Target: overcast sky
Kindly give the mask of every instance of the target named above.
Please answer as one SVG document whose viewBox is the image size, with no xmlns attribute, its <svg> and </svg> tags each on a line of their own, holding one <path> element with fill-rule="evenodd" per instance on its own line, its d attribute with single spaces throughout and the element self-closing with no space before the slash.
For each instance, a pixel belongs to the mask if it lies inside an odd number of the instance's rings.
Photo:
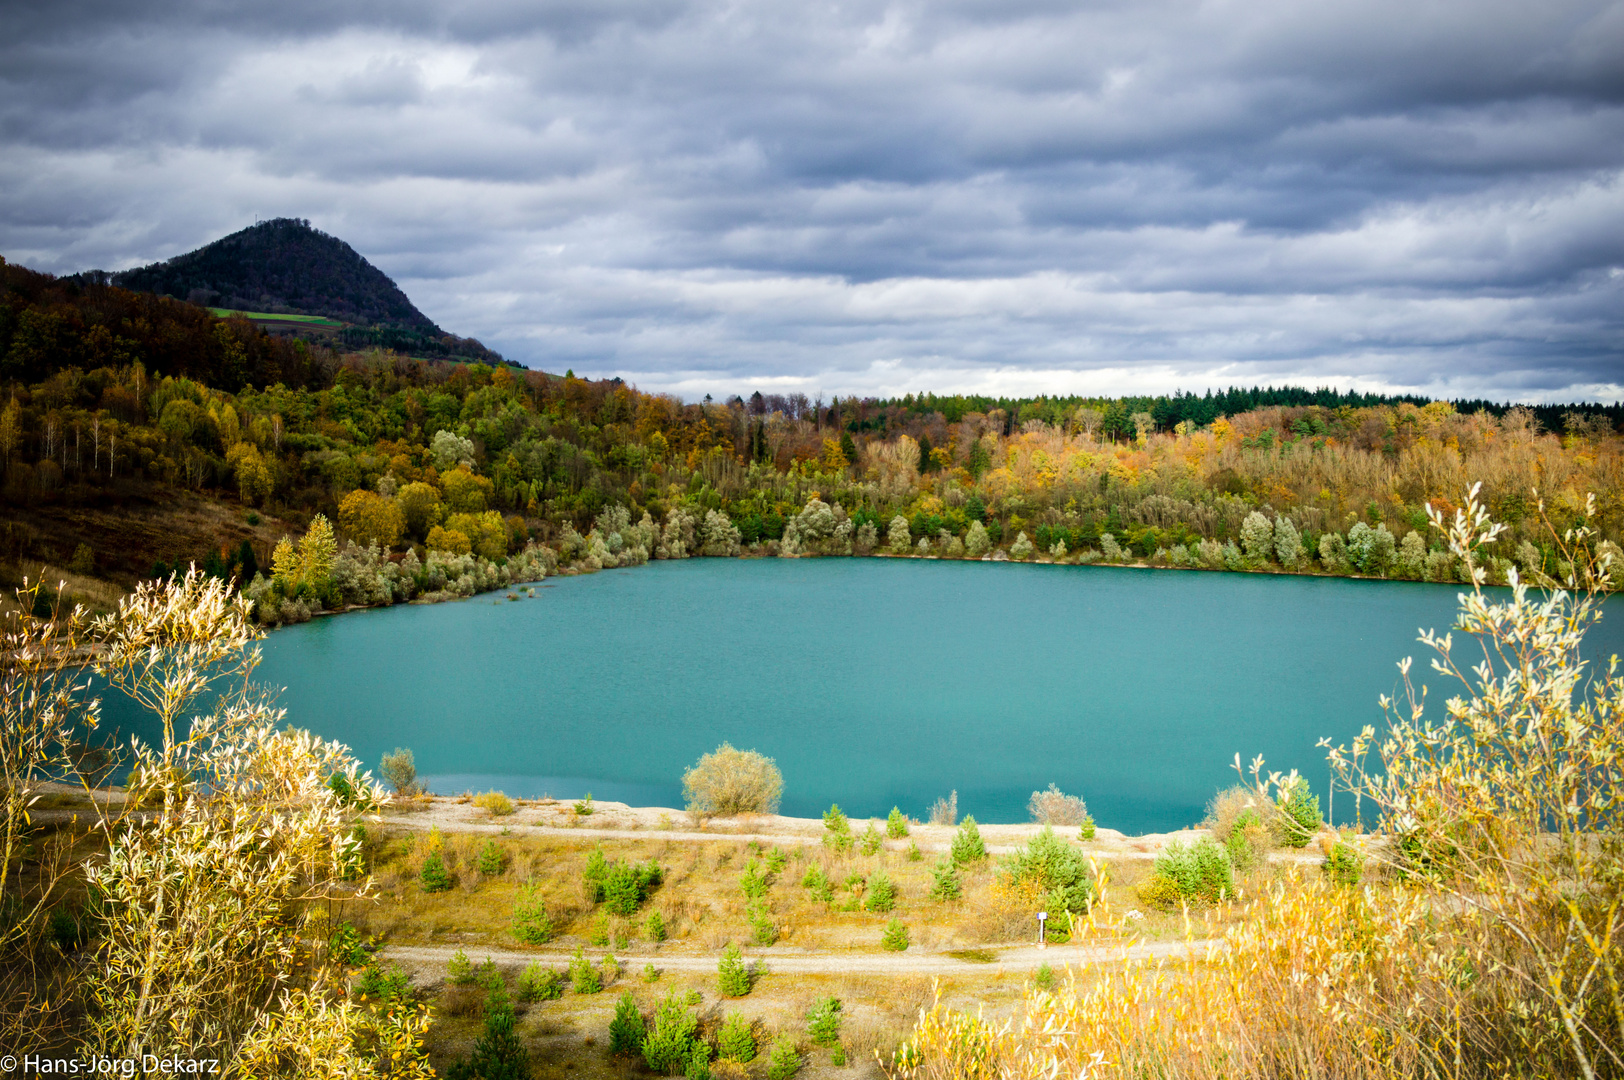
<svg viewBox="0 0 1624 1080">
<path fill-rule="evenodd" d="M 42 270 L 120 269 L 179 254 L 266 217 L 296 215 L 345 240 L 395 279 L 431 319 L 532 366 L 609 376 L 676 393 L 1132 392 L 1281 382 L 1543 401 L 1624 398 L 1624 0 L 1374 0 L 794 2 L 790 0 L 281 0 L 277 3 L 12 0 L 0 6 L 0 255 Z"/>
</svg>

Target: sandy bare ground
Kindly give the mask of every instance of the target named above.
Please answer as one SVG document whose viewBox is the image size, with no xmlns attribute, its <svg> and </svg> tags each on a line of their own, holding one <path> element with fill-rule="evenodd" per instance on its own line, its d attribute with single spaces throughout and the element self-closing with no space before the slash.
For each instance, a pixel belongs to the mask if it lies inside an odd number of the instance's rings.
<svg viewBox="0 0 1624 1080">
<path fill-rule="evenodd" d="M 864 973 L 932 976 L 994 974 L 1009 970 L 1028 971 L 1047 963 L 1057 971 L 1068 965 L 1078 968 L 1143 960 L 1205 958 L 1217 943 L 1213 938 L 1192 941 L 1146 942 L 1112 945 L 1052 945 L 1042 950 L 1033 945 L 995 947 L 979 950 L 994 954 L 991 960 L 973 960 L 938 952 L 913 949 L 899 953 L 820 952 L 779 948 L 752 948 L 744 958 L 766 975 L 796 975 Z M 646 946 L 614 954 L 623 971 L 635 974 L 646 964 L 653 964 L 657 970 L 716 973 L 721 954 L 649 950 Z M 377 954 L 416 972 L 428 983 L 439 979 L 459 947 L 386 945 Z M 573 954 L 561 951 L 491 949 L 460 947 L 476 964 L 488 958 L 503 966 L 521 966 L 535 960 L 552 967 L 566 967 Z"/>
<path fill-rule="evenodd" d="M 825 831 L 822 820 L 758 814 L 708 819 L 697 827 L 685 811 L 660 807 L 633 807 L 617 802 L 596 802 L 592 815 L 576 815 L 573 802 L 547 799 L 520 802 L 514 814 L 498 818 L 458 797 L 436 796 L 389 806 L 381 817 L 384 824 L 410 829 L 531 836 L 564 836 L 612 840 L 656 840 L 679 842 L 754 841 L 764 845 L 821 845 Z M 1098 828 L 1094 839 L 1080 844 L 1083 851 L 1105 859 L 1153 861 L 1168 843 L 1212 835 L 1208 829 L 1191 829 L 1132 837 L 1112 829 Z M 977 823 L 989 854 L 1009 854 L 1028 842 L 1044 828 L 1040 824 Z M 909 837 L 883 841 L 888 851 L 906 852 L 911 842 L 927 855 L 948 852 L 956 828 L 911 822 Z M 1274 862 L 1316 864 L 1325 861 L 1321 850 L 1312 846 L 1299 851 L 1275 851 L 1269 856 Z M 1075 826 L 1056 826 L 1055 831 L 1064 838 L 1076 837 Z M 861 833 L 868 823 L 863 819 L 852 820 L 853 833 Z M 876 820 L 876 827 L 883 832 L 884 822 Z"/>
<path fill-rule="evenodd" d="M 618 802 L 596 802 L 590 815 L 576 815 L 573 802 L 550 799 L 519 801 L 514 814 L 497 818 L 461 797 L 437 796 L 392 802 L 378 819 L 383 824 L 405 829 L 499 835 L 569 837 L 609 840 L 655 840 L 692 843 L 731 841 L 769 845 L 821 845 L 826 831 L 821 820 L 770 815 L 745 815 L 694 822 L 685 811 L 661 807 L 634 807 Z M 1080 843 L 1083 852 L 1108 860 L 1153 861 L 1168 844 L 1212 835 L 1209 829 L 1199 829 L 1135 836 L 1099 827 L 1093 840 Z M 1041 824 L 977 823 L 989 855 L 1004 855 L 1021 848 L 1043 829 Z M 948 852 L 956 828 L 911 822 L 908 838 L 884 840 L 883 849 L 902 853 L 913 843 L 926 855 Z M 1325 855 L 1315 844 L 1300 850 L 1276 850 L 1268 856 L 1273 863 L 1323 864 Z M 35 823 L 64 822 L 89 810 L 87 806 L 38 808 L 29 815 Z M 83 797 L 85 789 L 65 784 L 45 783 L 35 786 L 36 793 Z M 96 789 L 91 796 L 104 805 L 120 805 L 126 800 L 118 789 Z M 1058 826 L 1055 832 L 1069 840 L 1077 835 L 1073 826 Z M 868 822 L 859 818 L 852 821 L 853 833 L 861 833 Z"/>
</svg>

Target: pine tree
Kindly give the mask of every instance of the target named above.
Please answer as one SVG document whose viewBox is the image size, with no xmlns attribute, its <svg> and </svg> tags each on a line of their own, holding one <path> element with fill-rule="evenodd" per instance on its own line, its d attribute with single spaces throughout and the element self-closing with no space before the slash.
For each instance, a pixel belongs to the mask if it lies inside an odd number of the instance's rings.
<svg viewBox="0 0 1624 1080">
<path fill-rule="evenodd" d="M 505 991 L 493 989 L 487 1002 L 484 1033 L 477 1039 L 471 1058 L 453 1065 L 447 1074 L 450 1080 L 525 1080 L 529 1075 L 529 1054 L 514 1030 L 515 1013 Z"/>
<path fill-rule="evenodd" d="M 907 820 L 901 812 L 899 808 L 894 806 L 887 820 L 886 834 L 891 838 L 901 838 L 909 835 L 909 829 Z"/>
<path fill-rule="evenodd" d="M 873 874 L 868 882 L 865 906 L 868 910 L 878 912 L 889 912 L 894 908 L 897 888 L 883 869 Z"/>
<path fill-rule="evenodd" d="M 833 995 L 818 999 L 807 1014 L 809 1036 L 815 1044 L 823 1046 L 834 1045 L 839 1039 L 841 1001 Z"/>
<path fill-rule="evenodd" d="M 893 918 L 888 923 L 882 937 L 881 943 L 884 948 L 890 951 L 905 951 L 909 945 L 909 936 L 905 925 L 898 919 Z"/>
<path fill-rule="evenodd" d="M 257 558 L 252 545 L 248 539 L 243 539 L 235 555 L 234 562 L 239 567 L 239 580 L 242 585 L 246 585 L 252 581 L 259 571 Z"/>
<path fill-rule="evenodd" d="M 724 950 L 719 962 L 719 990 L 726 997 L 743 997 L 751 991 L 750 976 L 743 962 L 741 952 L 736 944 L 730 943 Z"/>
<path fill-rule="evenodd" d="M 788 1080 L 798 1072 L 801 1065 L 801 1058 L 794 1039 L 787 1035 L 779 1037 L 772 1046 L 768 1071 L 768 1080 Z"/>
<path fill-rule="evenodd" d="M 854 465 L 857 461 L 857 449 L 851 435 L 847 432 L 842 432 L 840 439 L 840 448 L 848 463 Z"/>
<path fill-rule="evenodd" d="M 643 1042 L 642 1050 L 648 1068 L 656 1073 L 671 1074 L 690 1068 L 695 1056 L 696 1044 L 702 1045 L 697 1037 L 698 1017 L 685 1006 L 673 991 L 658 1006 L 651 1026 Z"/>
<path fill-rule="evenodd" d="M 968 815 L 956 833 L 950 849 L 950 858 L 955 868 L 986 860 L 987 853 L 976 823 L 973 816 Z"/>
<path fill-rule="evenodd" d="M 504 863 L 503 852 L 494 839 L 488 839 L 478 854 L 476 861 L 476 868 L 480 874 L 487 876 L 495 876 L 503 873 Z"/>
<path fill-rule="evenodd" d="M 432 893 L 449 890 L 451 886 L 451 880 L 439 851 L 434 851 L 425 859 L 420 874 L 420 882 L 424 891 Z"/>
<path fill-rule="evenodd" d="M 753 1037 L 751 1024 L 739 1012 L 729 1012 L 716 1035 L 718 1058 L 746 1064 L 756 1057 L 756 1045 Z"/>
<path fill-rule="evenodd" d="M 570 963 L 571 989 L 578 994 L 594 994 L 602 991 L 602 983 L 599 973 L 584 956 L 584 950 L 578 948 Z"/>
<path fill-rule="evenodd" d="M 646 1034 L 645 1023 L 632 994 L 628 991 L 619 998 L 609 1030 L 611 1055 L 627 1055 L 641 1053 Z"/>
</svg>

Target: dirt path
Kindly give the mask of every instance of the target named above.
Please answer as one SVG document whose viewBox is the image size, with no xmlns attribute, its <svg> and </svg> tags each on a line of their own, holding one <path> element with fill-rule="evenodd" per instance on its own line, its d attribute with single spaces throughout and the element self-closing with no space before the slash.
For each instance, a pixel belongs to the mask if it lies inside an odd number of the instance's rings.
<svg viewBox="0 0 1624 1080">
<path fill-rule="evenodd" d="M 1065 966 L 1082 967 L 1133 960 L 1180 959 L 1192 954 L 1203 959 L 1218 942 L 1214 938 L 1193 941 L 1144 942 L 1127 945 L 1052 945 L 1045 949 L 1027 945 L 971 951 L 992 953 L 993 959 L 983 961 L 957 957 L 944 952 L 915 951 L 891 954 L 847 953 L 810 953 L 799 950 L 753 949 L 745 959 L 759 964 L 765 973 L 774 975 L 868 973 L 903 975 L 956 975 L 996 973 L 1007 970 L 1034 970 L 1045 962 L 1057 970 Z M 623 971 L 634 975 L 650 962 L 659 970 L 716 972 L 720 954 L 680 954 L 661 951 L 635 950 L 614 954 Z M 416 969 L 442 971 L 458 948 L 447 946 L 386 945 L 378 955 Z M 536 960 L 552 966 L 567 966 L 571 953 L 551 951 L 524 951 L 463 947 L 470 959 L 477 963 L 489 957 L 500 965 L 521 965 Z"/>
</svg>

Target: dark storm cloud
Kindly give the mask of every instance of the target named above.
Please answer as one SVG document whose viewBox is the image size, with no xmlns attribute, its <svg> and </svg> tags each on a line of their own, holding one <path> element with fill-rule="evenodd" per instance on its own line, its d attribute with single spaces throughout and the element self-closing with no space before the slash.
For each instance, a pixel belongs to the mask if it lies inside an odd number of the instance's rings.
<svg viewBox="0 0 1624 1080">
<path fill-rule="evenodd" d="M 760 0 L 218 4 L 75 1 L 0 7 L 0 251 L 52 271 L 130 265 L 184 251 L 264 215 L 299 215 L 348 240 L 395 277 L 434 319 L 536 365 L 628 377 L 688 394 L 777 386 L 815 391 L 1165 389 L 1279 380 L 1537 399 L 1624 394 L 1624 2 L 1421 2 L 987 2 L 795 4 Z"/>
</svg>

